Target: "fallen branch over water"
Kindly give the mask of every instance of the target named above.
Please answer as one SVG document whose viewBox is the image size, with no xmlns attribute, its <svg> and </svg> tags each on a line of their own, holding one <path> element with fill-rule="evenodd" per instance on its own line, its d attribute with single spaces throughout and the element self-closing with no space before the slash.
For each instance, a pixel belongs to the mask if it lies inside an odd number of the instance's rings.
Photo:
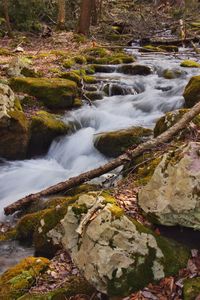
<svg viewBox="0 0 200 300">
<path fill-rule="evenodd" d="M 200 113 L 200 101 L 188 112 L 173 126 L 159 136 L 139 145 L 139 146 L 134 149 L 128 149 L 125 153 L 103 165 L 97 168 L 83 173 L 77 176 L 71 178 L 63 182 L 54 185 L 40 192 L 33 194 L 31 194 L 23 198 L 4 208 L 4 211 L 6 215 L 12 214 L 17 211 L 26 207 L 34 201 L 41 197 L 45 197 L 54 194 L 65 191 L 84 183 L 92 179 L 100 176 L 115 169 L 116 168 L 125 164 L 126 163 L 131 161 L 135 158 L 142 154 L 144 151 L 152 149 L 168 141 L 173 138 L 173 136 L 186 127 L 189 122 L 197 115 Z"/>
</svg>

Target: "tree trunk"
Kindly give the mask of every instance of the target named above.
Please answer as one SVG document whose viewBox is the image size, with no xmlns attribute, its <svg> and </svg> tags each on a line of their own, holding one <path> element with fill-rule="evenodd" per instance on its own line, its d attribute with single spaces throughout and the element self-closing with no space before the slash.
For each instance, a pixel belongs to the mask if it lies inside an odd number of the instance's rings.
<svg viewBox="0 0 200 300">
<path fill-rule="evenodd" d="M 65 29 L 65 21 L 66 15 L 65 4 L 65 0 L 58 0 L 58 13 L 57 24 L 57 28 L 61 30 Z"/>
<path fill-rule="evenodd" d="M 77 32 L 84 35 L 88 35 L 89 33 L 90 25 L 91 21 L 92 5 L 92 1 L 95 1 L 93 0 L 82 0 L 81 3 L 80 15 L 78 28 Z"/>
<path fill-rule="evenodd" d="M 6 23 L 7 31 L 8 31 L 8 35 L 9 37 L 13 37 L 12 29 L 10 23 L 9 15 L 8 10 L 8 0 L 3 0 L 3 5 L 4 15 Z"/>
<path fill-rule="evenodd" d="M 4 208 L 4 211 L 6 215 L 12 214 L 17 211 L 28 206 L 30 204 L 41 197 L 49 196 L 49 195 L 68 190 L 79 185 L 84 183 L 96 177 L 98 177 L 126 163 L 131 161 L 140 155 L 145 151 L 156 147 L 168 141 L 181 130 L 187 127 L 188 123 L 197 115 L 200 114 L 200 101 L 188 112 L 173 126 L 156 138 L 154 138 L 140 145 L 134 149 L 129 150 L 115 159 L 110 161 L 104 165 L 92 170 L 71 178 L 63 182 L 54 185 L 40 192 L 33 194 L 27 196 L 23 198 Z"/>
</svg>

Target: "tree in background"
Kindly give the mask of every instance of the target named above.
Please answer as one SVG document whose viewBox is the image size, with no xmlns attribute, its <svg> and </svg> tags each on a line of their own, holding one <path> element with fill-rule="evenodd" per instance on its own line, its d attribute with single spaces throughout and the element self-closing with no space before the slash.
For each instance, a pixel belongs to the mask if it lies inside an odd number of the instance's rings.
<svg viewBox="0 0 200 300">
<path fill-rule="evenodd" d="M 5 20 L 8 33 L 8 34 L 11 38 L 13 36 L 12 32 L 12 28 L 11 28 L 9 15 L 8 10 L 8 0 L 3 0 L 3 7 Z"/>
<path fill-rule="evenodd" d="M 80 12 L 80 16 L 79 21 L 78 28 L 77 32 L 81 34 L 88 35 L 90 27 L 92 13 L 93 1 L 96 1 L 94 0 L 83 0 L 81 1 Z"/>
<path fill-rule="evenodd" d="M 57 24 L 57 28 L 61 30 L 65 29 L 65 25 L 66 13 L 65 0 L 57 0 L 58 2 L 58 13 Z"/>
</svg>

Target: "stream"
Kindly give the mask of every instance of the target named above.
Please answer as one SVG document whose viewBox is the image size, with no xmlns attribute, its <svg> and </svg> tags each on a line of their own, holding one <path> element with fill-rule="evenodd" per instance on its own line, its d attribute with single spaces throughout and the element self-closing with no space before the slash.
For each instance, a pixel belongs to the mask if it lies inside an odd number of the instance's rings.
<svg viewBox="0 0 200 300">
<path fill-rule="evenodd" d="M 46 155 L 38 158 L 20 161 L 2 161 L 0 165 L 0 220 L 4 220 L 3 213 L 3 208 L 8 205 L 28 194 L 37 192 L 47 187 L 88 170 L 92 169 L 105 163 L 108 159 L 99 153 L 93 146 L 93 137 L 95 133 L 103 132 L 136 126 L 140 126 L 153 128 L 157 119 L 165 113 L 180 108 L 185 104 L 182 95 L 185 87 L 191 77 L 198 74 L 198 69 L 186 68 L 180 68 L 180 62 L 184 59 L 192 59 L 193 55 L 189 49 L 181 49 L 178 54 L 139 53 L 135 50 L 127 49 L 127 51 L 137 56 L 137 64 L 143 64 L 151 67 L 153 74 L 146 76 L 138 76 L 125 75 L 117 72 L 107 73 L 97 73 L 96 76 L 101 82 L 98 89 L 102 89 L 103 85 L 107 83 L 112 84 L 118 84 L 133 91 L 133 94 L 121 96 L 115 96 L 105 97 L 101 100 L 95 101 L 93 106 L 89 106 L 87 103 L 79 109 L 67 113 L 63 116 L 63 120 L 73 122 L 76 129 L 70 136 L 63 137 L 54 141 Z M 179 78 L 170 80 L 162 77 L 163 70 L 168 69 L 173 69 L 182 70 L 184 74 Z M 0 253 L 4 256 L 3 249 Z M 30 252 L 30 248 L 26 251 Z"/>
</svg>

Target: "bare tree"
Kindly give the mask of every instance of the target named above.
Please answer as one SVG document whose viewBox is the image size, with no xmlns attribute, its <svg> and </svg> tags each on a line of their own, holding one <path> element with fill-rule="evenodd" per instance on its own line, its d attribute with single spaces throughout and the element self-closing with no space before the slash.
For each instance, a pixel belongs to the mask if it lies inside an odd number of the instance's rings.
<svg viewBox="0 0 200 300">
<path fill-rule="evenodd" d="M 6 25 L 9 37 L 13 37 L 12 29 L 10 24 L 10 20 L 8 10 L 8 0 L 3 0 L 3 5 L 4 15 L 6 23 Z"/>
<path fill-rule="evenodd" d="M 65 26 L 66 13 L 65 0 L 57 0 L 58 2 L 58 13 L 57 24 L 57 28 L 62 30 L 66 27 Z"/>
<path fill-rule="evenodd" d="M 92 2 L 96 0 L 82 0 L 81 3 L 80 16 L 79 21 L 78 28 L 77 32 L 86 35 L 88 35 L 90 27 L 92 11 Z"/>
</svg>

